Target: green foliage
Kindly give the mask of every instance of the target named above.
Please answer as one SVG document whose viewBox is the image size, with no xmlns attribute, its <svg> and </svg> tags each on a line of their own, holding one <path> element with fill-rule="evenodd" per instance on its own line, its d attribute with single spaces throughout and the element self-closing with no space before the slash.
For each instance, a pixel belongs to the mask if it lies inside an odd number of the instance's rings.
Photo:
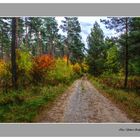
<svg viewBox="0 0 140 140">
<path fill-rule="evenodd" d="M 56 17 L 44 17 L 43 20 L 44 20 L 43 23 L 43 27 L 41 31 L 42 33 L 43 44 L 44 48 L 43 52 L 45 52 L 49 53 L 54 56 L 55 55 L 55 51 L 56 49 L 55 45 L 57 46 L 58 43 L 59 45 L 59 38 L 58 29 L 59 31 L 58 26 L 58 24 L 55 18 Z M 46 45 L 47 43 L 47 47 Z"/>
<path fill-rule="evenodd" d="M 118 89 L 112 88 L 111 86 L 107 87 L 105 83 L 101 83 L 102 78 L 98 78 L 92 77 L 90 75 L 90 79 L 91 81 L 102 94 L 110 99 L 114 102 L 125 112 L 126 112 L 129 117 L 135 122 L 140 122 L 140 100 L 139 91 L 136 92 L 135 90 L 128 90 L 120 89 L 116 88 Z M 112 80 L 111 78 L 110 81 Z"/>
<path fill-rule="evenodd" d="M 108 17 L 108 19 L 102 20 L 100 21 L 103 22 L 105 24 L 106 28 L 111 29 L 113 29 L 117 32 L 124 32 L 126 28 L 126 18 L 127 18 L 129 24 L 131 21 L 131 17 L 112 17 Z"/>
<path fill-rule="evenodd" d="M 59 29 L 55 17 L 32 17 L 18 18 L 18 21 L 16 25 L 17 29 L 17 34 L 12 32 L 11 29 L 12 18 L 4 17 L 0 17 L 0 58 L 2 58 L 0 61 L 0 91 L 4 90 L 0 94 L 0 121 L 5 121 L 9 122 L 13 121 L 20 122 L 31 122 L 40 108 L 50 101 L 54 100 L 58 93 L 62 93 L 66 85 L 83 74 L 89 72 L 96 76 L 100 76 L 100 78 L 95 79 L 102 84 L 102 88 L 109 91 L 109 94 L 118 101 L 126 103 L 127 106 L 131 101 L 139 109 L 140 103 L 138 99 L 131 100 L 133 93 L 130 97 L 125 91 L 119 90 L 123 88 L 124 75 L 127 69 L 124 69 L 126 57 L 125 55 L 126 41 L 128 45 L 128 67 L 129 71 L 128 86 L 128 90 L 135 90 L 139 93 L 140 85 L 140 54 L 139 56 L 140 48 L 139 46 L 140 42 L 140 17 L 113 17 L 109 20 L 103 21 L 108 29 L 113 29 L 121 34 L 118 39 L 108 38 L 104 39 L 104 34 L 99 24 L 96 21 L 87 38 L 88 47 L 87 54 L 84 45 L 82 41 L 80 24 L 77 17 L 65 17 L 60 28 L 66 33 L 64 36 L 58 33 Z M 17 70 L 17 74 L 15 74 L 18 79 L 19 90 L 15 91 L 11 90 L 12 83 L 11 68 L 12 66 L 10 62 L 11 53 L 11 39 L 14 43 L 13 47 L 17 48 L 16 56 Z M 126 20 L 128 23 L 128 33 L 126 36 Z M 66 58 L 65 59 L 57 58 L 61 56 Z M 36 87 L 31 87 L 32 84 L 36 84 Z M 13 40 L 11 34 L 13 34 L 15 38 Z M 27 84 L 30 89 L 26 90 Z M 83 62 L 85 56 L 87 56 L 85 61 Z M 67 60 L 69 61 L 69 65 L 67 64 Z M 131 108 L 130 104 L 128 108 Z"/>
<path fill-rule="evenodd" d="M 25 94 L 27 93 L 25 93 L 22 91 L 23 92 L 17 91 L 18 92 L 10 91 L 9 90 L 8 94 L 3 94 L 5 95 L 1 94 L 0 97 L 1 97 L 0 100 L 0 106 L 8 105 L 9 104 L 22 103 L 25 99 L 26 98 L 29 96 Z"/>
<path fill-rule="evenodd" d="M 20 71 L 24 71 L 26 73 L 24 74 L 29 74 L 29 73 L 31 69 L 33 64 L 32 63 L 32 57 L 28 51 L 24 50 L 23 51 L 21 50 L 17 50 L 16 55 L 17 53 L 17 59 L 16 59 L 18 67 L 19 72 Z"/>
<path fill-rule="evenodd" d="M 15 91 L 10 91 L 6 94 L 2 94 L 4 93 L 0 92 L 0 122 L 33 122 L 34 120 L 34 119 L 42 107 L 47 105 L 49 102 L 53 102 L 57 97 L 65 91 L 69 84 L 67 86 L 66 82 L 65 84 L 61 84 L 54 86 L 44 86 L 28 87 L 28 89 L 21 90 Z M 38 93 L 37 90 L 35 93 L 35 89 L 38 89 Z"/>
<path fill-rule="evenodd" d="M 138 17 L 133 17 L 131 20 L 130 28 L 129 39 L 129 55 L 130 53 L 129 58 L 129 65 L 130 75 L 140 75 L 140 54 L 139 56 L 140 49 L 139 45 L 140 43 L 140 39 L 139 41 L 140 35 L 140 18 Z"/>
<path fill-rule="evenodd" d="M 3 60 L 0 60 L 0 84 L 2 87 L 5 93 L 6 91 L 7 93 L 8 87 L 9 87 L 11 83 L 10 84 L 11 74 L 10 69 L 10 65 Z"/>
<path fill-rule="evenodd" d="M 64 60 L 60 58 L 59 58 L 56 60 L 55 67 L 52 71 L 49 71 L 47 79 L 51 82 L 55 84 L 56 83 L 62 82 L 66 83 L 70 81 L 73 76 L 73 72 L 71 64 L 67 65 L 67 62 Z"/>
<path fill-rule="evenodd" d="M 89 69 L 89 67 L 84 61 L 81 65 L 81 68 L 83 73 L 87 73 Z"/>
<path fill-rule="evenodd" d="M 140 57 L 138 57 L 136 58 L 134 60 L 134 58 L 130 60 L 129 64 L 129 68 L 130 72 L 129 71 L 130 75 L 136 75 L 140 76 Z"/>
<path fill-rule="evenodd" d="M 65 40 L 67 46 L 66 50 L 67 48 L 67 52 L 65 53 L 69 54 L 70 59 L 73 64 L 77 62 L 82 62 L 82 61 L 84 57 L 84 48 L 85 50 L 84 44 L 83 44 L 81 39 L 82 39 L 81 35 L 80 34 L 81 31 L 80 22 L 79 22 L 77 17 L 65 17 L 65 18 L 62 22 L 63 24 L 59 27 L 64 31 L 62 32 L 66 32 L 67 36 Z"/>
<path fill-rule="evenodd" d="M 9 36 L 11 29 L 11 19 L 7 17 L 3 18 L 5 17 L 0 17 L 0 47 L 1 49 L 0 54 L 0 58 L 2 58 L 3 59 L 5 54 L 6 54 L 10 53 L 9 49 L 10 50 L 11 41 L 10 38 L 10 34 Z"/>
<path fill-rule="evenodd" d="M 107 70 L 113 73 L 115 73 L 119 71 L 119 65 L 120 67 L 119 63 L 118 59 L 119 61 L 119 52 L 116 46 L 112 46 L 111 48 L 107 50 L 107 56 L 106 60 L 107 58 L 105 65 L 106 63 Z"/>
<path fill-rule="evenodd" d="M 97 22 L 96 21 L 92 29 L 91 28 L 91 32 L 87 38 L 88 44 L 89 49 L 88 50 L 87 62 L 89 66 L 89 72 L 97 76 L 103 73 L 104 69 L 105 57 L 104 39 L 104 34 L 102 30 Z"/>
<path fill-rule="evenodd" d="M 17 57 L 16 61 L 17 65 L 17 71 L 19 83 L 23 86 L 25 84 L 29 83 L 29 82 L 31 79 L 30 73 L 33 65 L 32 58 L 32 57 L 28 51 L 26 50 L 16 50 Z"/>
</svg>

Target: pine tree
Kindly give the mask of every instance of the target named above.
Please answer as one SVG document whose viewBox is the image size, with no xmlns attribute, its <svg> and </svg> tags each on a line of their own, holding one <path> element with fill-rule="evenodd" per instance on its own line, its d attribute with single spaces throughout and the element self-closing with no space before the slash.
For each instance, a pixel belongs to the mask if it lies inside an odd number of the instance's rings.
<svg viewBox="0 0 140 140">
<path fill-rule="evenodd" d="M 67 36 L 66 37 L 66 41 L 65 39 L 67 50 L 67 56 L 68 60 L 71 59 L 72 63 L 78 62 L 82 61 L 82 60 L 84 56 L 84 45 L 81 40 L 83 38 L 80 35 L 81 29 L 80 24 L 77 17 L 65 17 L 65 20 L 62 21 L 63 24 L 59 27 L 64 31 L 62 32 L 66 32 Z"/>
<path fill-rule="evenodd" d="M 17 37 L 18 31 L 17 33 L 18 21 L 18 17 L 14 17 L 13 19 L 12 17 L 12 34 L 11 49 L 11 57 L 12 71 L 12 84 L 14 89 L 17 89 L 17 71 L 16 56 L 16 50 L 18 42 L 17 41 Z"/>
<path fill-rule="evenodd" d="M 105 58 L 104 49 L 105 49 L 104 46 L 104 34 L 102 30 L 97 22 L 95 22 L 95 25 L 94 23 L 92 30 L 91 28 L 91 32 L 87 38 L 88 46 L 88 52 L 87 61 L 89 65 L 89 69 L 90 73 L 95 74 L 93 75 L 97 76 L 103 73 L 104 69 L 104 59 L 105 61 L 104 56 Z"/>
<path fill-rule="evenodd" d="M 55 56 L 56 47 L 58 42 L 59 37 L 58 30 L 59 32 L 57 21 L 56 23 L 55 17 L 45 17 L 47 18 L 43 18 L 43 26 L 42 35 L 43 35 L 42 37 L 46 45 L 45 48 L 46 46 L 47 53 L 51 54 L 51 55 Z"/>
<path fill-rule="evenodd" d="M 7 60 L 9 59 L 10 55 L 9 56 L 10 46 L 9 48 L 11 41 L 11 34 L 10 36 L 11 32 L 11 19 L 7 17 L 5 18 L 6 17 L 1 17 L 0 20 L 0 58 Z"/>
<path fill-rule="evenodd" d="M 124 52 L 125 60 L 124 59 L 125 63 L 124 69 L 125 73 L 124 86 L 124 88 L 127 88 L 128 78 L 128 63 L 129 59 L 128 54 L 128 37 L 130 24 L 131 18 L 129 17 L 111 17 L 113 18 L 109 18 L 109 20 L 101 20 L 101 22 L 104 22 L 106 26 L 106 28 L 113 29 L 120 33 L 124 33 L 125 31 L 125 48 Z"/>
</svg>

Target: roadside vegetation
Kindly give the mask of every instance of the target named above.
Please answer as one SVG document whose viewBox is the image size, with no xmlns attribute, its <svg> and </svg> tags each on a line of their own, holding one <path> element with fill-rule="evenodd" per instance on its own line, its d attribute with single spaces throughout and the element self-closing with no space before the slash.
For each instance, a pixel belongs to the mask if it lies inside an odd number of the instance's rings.
<svg viewBox="0 0 140 140">
<path fill-rule="evenodd" d="M 89 74 L 91 80 L 99 90 L 105 91 L 105 96 L 109 97 L 123 109 L 128 115 L 131 118 L 136 122 L 140 122 L 140 44 L 140 17 L 110 17 L 101 19 L 100 24 L 93 20 L 93 25 L 90 32 L 87 36 L 87 45 L 85 45 L 82 39 L 82 29 L 78 17 L 64 17 L 59 27 L 55 17 L 0 17 L 0 122 L 32 122 L 41 109 L 48 104 L 52 102 L 68 88 L 73 81 L 83 76 Z M 109 36 L 105 35 L 105 31 L 101 27 L 101 23 L 105 25 L 106 28 L 113 31 L 116 36 L 110 34 Z"/>
<path fill-rule="evenodd" d="M 135 122 L 140 122 L 140 94 L 139 96 L 140 91 L 135 84 L 131 78 L 128 79 L 128 83 L 130 83 L 130 88 L 126 89 L 125 90 L 121 84 L 120 85 L 121 80 L 120 79 L 122 78 L 116 77 L 115 78 L 113 77 L 107 78 L 103 80 L 103 78 L 102 76 L 97 78 L 98 77 L 95 77 L 89 76 L 89 79 L 91 82 L 99 91 L 101 93 L 106 97 L 108 98 L 119 107 L 122 111 L 126 113 L 129 118 Z M 138 81 L 137 84 L 139 84 Z M 113 84 L 112 82 L 113 80 Z"/>
<path fill-rule="evenodd" d="M 31 56 L 23 51 L 18 51 L 18 55 L 17 55 L 19 58 L 17 62 L 18 66 L 18 88 L 17 90 L 13 90 L 11 84 L 8 79 L 10 78 L 8 73 L 10 73 L 10 72 L 7 66 L 8 64 L 1 61 L 1 65 L 4 69 L 1 69 L 1 75 L 4 76 L 2 80 L 7 83 L 0 83 L 3 87 L 3 91 L 0 92 L 0 121 L 3 122 L 32 122 L 38 113 L 41 109 L 41 108 L 54 101 L 60 95 L 72 84 L 74 80 L 81 77 L 83 72 L 85 71 L 85 70 L 84 66 L 83 69 L 79 64 L 75 64 L 75 65 L 69 63 L 67 66 L 67 61 L 66 57 L 62 58 L 55 59 L 50 55 L 45 55 L 34 57 L 31 60 Z M 5 74 L 7 74 L 6 76 L 5 78 Z M 82 65 L 86 66 L 85 64 Z M 84 71 L 81 70 L 84 69 Z"/>
</svg>

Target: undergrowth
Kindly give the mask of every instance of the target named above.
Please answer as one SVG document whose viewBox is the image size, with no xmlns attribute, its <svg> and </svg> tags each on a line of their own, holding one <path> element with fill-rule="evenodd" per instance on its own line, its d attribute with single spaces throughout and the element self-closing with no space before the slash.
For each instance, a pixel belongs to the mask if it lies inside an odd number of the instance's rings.
<svg viewBox="0 0 140 140">
<path fill-rule="evenodd" d="M 105 96 L 110 99 L 122 110 L 127 114 L 129 118 L 133 120 L 135 122 L 140 122 L 140 93 L 139 95 L 138 90 L 128 89 L 125 90 L 125 89 L 114 88 L 110 87 L 105 84 L 101 83 L 99 78 L 97 78 L 89 76 L 90 81 L 94 84 L 97 89 Z"/>
<path fill-rule="evenodd" d="M 45 86 L 31 86 L 30 88 L 22 90 L 14 91 L 10 91 L 6 94 L 0 93 L 0 122 L 33 122 L 34 118 L 38 115 L 39 110 L 45 105 L 46 105 L 50 102 L 53 102 L 59 95 L 63 93 L 72 82 L 72 81 L 68 83 L 70 84 L 62 84 L 62 83 L 55 86 L 49 86 L 51 85 Z"/>
</svg>

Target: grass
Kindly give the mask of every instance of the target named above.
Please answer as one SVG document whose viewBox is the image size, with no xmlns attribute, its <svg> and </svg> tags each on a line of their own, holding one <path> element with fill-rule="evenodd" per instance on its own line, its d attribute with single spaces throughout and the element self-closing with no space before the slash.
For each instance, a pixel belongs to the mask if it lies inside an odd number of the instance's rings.
<svg viewBox="0 0 140 140">
<path fill-rule="evenodd" d="M 0 122 L 33 122 L 34 119 L 38 114 L 42 107 L 47 105 L 49 103 L 54 101 L 57 97 L 63 93 L 72 82 L 72 81 L 68 84 L 62 84 L 64 83 L 59 84 L 56 86 L 49 86 L 51 85 L 43 86 L 31 86 L 27 89 L 15 91 L 10 91 L 7 93 L 0 93 Z"/>
<path fill-rule="evenodd" d="M 89 76 L 89 78 L 91 82 L 92 83 L 93 83 L 96 88 L 105 96 L 111 100 L 123 111 L 127 114 L 127 116 L 135 122 L 140 122 L 140 94 L 134 90 L 130 90 L 120 89 L 108 87 L 108 86 L 104 84 L 99 82 L 98 78 L 96 78 Z"/>
</svg>

